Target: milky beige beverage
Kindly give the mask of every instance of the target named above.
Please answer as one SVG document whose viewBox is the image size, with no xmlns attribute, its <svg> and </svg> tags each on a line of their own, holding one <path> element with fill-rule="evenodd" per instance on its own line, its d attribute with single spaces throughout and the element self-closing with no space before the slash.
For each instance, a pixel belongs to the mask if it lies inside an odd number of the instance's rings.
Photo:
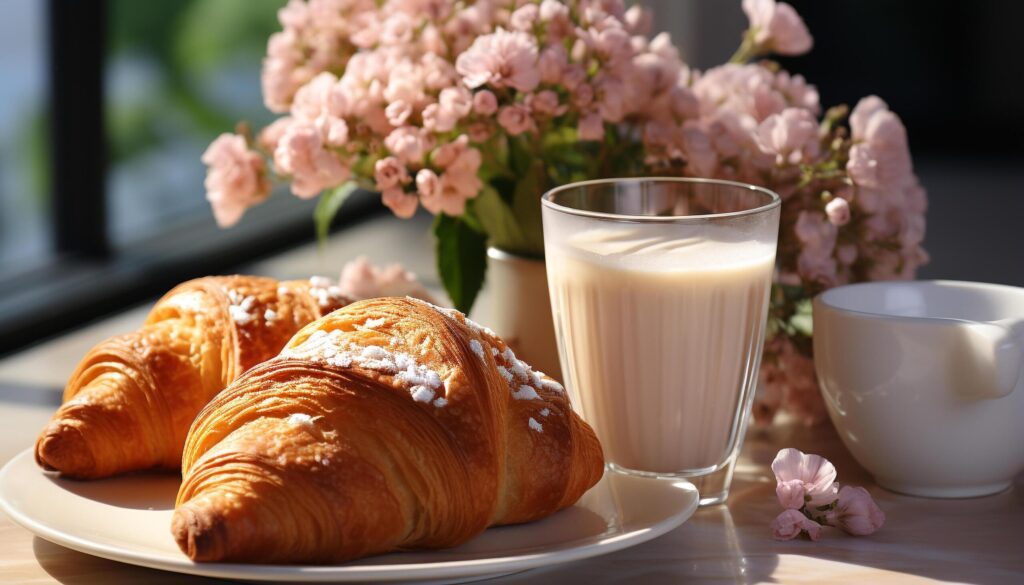
<svg viewBox="0 0 1024 585">
<path fill-rule="evenodd" d="M 673 225 L 624 225 L 577 230 L 568 225 L 564 237 L 550 237 L 545 247 L 553 312 L 560 339 L 563 372 L 577 406 L 599 436 L 609 462 L 627 469 L 659 473 L 697 473 L 723 464 L 731 456 L 744 421 L 758 366 L 775 253 L 774 232 L 771 239 L 752 239 L 749 230 L 715 227 L 688 231 Z"/>
</svg>

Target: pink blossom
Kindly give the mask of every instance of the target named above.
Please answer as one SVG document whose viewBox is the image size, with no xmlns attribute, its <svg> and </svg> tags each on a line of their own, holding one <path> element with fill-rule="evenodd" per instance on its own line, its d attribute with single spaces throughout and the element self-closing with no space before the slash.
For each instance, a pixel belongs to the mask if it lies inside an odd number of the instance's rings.
<svg viewBox="0 0 1024 585">
<path fill-rule="evenodd" d="M 263 63 L 261 71 L 261 87 L 265 105 L 271 112 L 280 113 L 288 111 L 295 92 L 300 85 L 296 81 L 295 65 L 294 60 L 277 57 L 268 56 Z M 272 35 L 271 42 L 276 38 Z M 275 33 L 279 35 L 283 33 Z"/>
<path fill-rule="evenodd" d="M 405 219 L 412 217 L 415 213 L 418 203 L 417 197 L 404 191 L 401 187 L 394 187 L 382 190 L 382 201 L 397 217 Z"/>
<path fill-rule="evenodd" d="M 403 100 L 399 100 L 391 103 L 384 110 L 390 124 L 396 127 L 404 125 L 412 113 L 413 109 L 411 104 Z"/>
<path fill-rule="evenodd" d="M 839 197 L 834 198 L 826 205 L 825 210 L 829 220 L 833 225 L 842 226 L 849 222 L 851 214 L 849 205 L 846 199 Z"/>
<path fill-rule="evenodd" d="M 436 90 L 451 86 L 457 82 L 458 76 L 453 65 L 442 57 L 433 53 L 426 53 L 421 60 L 424 87 L 431 90 Z"/>
<path fill-rule="evenodd" d="M 577 133 L 579 141 L 596 141 L 603 140 L 605 131 L 602 118 L 598 112 L 591 112 L 580 117 L 577 129 Z"/>
<path fill-rule="evenodd" d="M 426 51 L 439 56 L 445 54 L 447 50 L 442 33 L 435 25 L 428 25 L 423 28 L 420 37 L 420 41 Z"/>
<path fill-rule="evenodd" d="M 593 86 L 586 83 L 582 83 L 575 88 L 571 97 L 573 105 L 580 109 L 588 109 L 594 101 L 595 92 Z"/>
<path fill-rule="evenodd" d="M 487 122 L 481 121 L 470 124 L 467 129 L 467 134 L 470 141 L 476 143 L 483 143 L 490 139 L 494 132 L 493 125 Z"/>
<path fill-rule="evenodd" d="M 613 26 L 601 29 L 592 27 L 580 33 L 580 38 L 591 52 L 602 61 L 604 66 L 610 70 L 614 70 L 626 64 L 632 57 L 633 51 L 629 34 L 619 26 Z"/>
<path fill-rule="evenodd" d="M 307 3 L 301 0 L 289 0 L 286 5 L 280 8 L 277 13 L 277 17 L 282 26 L 288 29 L 298 29 L 302 28 L 307 24 L 309 16 L 309 12 Z"/>
<path fill-rule="evenodd" d="M 341 272 L 338 285 L 344 295 L 356 299 L 365 299 L 381 297 L 399 297 L 410 296 L 433 302 L 432 298 L 414 274 L 398 264 L 393 264 L 382 268 L 372 265 L 364 255 L 345 264 Z"/>
<path fill-rule="evenodd" d="M 828 222 L 826 216 L 819 212 L 804 211 L 799 212 L 794 228 L 796 238 L 807 247 L 820 250 L 830 254 L 835 244 L 837 233 L 835 226 Z"/>
<path fill-rule="evenodd" d="M 366 11 L 353 16 L 352 19 L 352 31 L 348 39 L 356 46 L 367 50 L 377 44 L 380 40 L 382 29 L 382 23 L 378 14 L 372 11 Z"/>
<path fill-rule="evenodd" d="M 275 150 L 280 139 L 292 122 L 291 116 L 285 116 L 277 119 L 260 131 L 257 141 L 260 146 L 267 152 L 271 153 Z"/>
<path fill-rule="evenodd" d="M 816 115 L 820 113 L 820 96 L 815 86 L 807 83 L 803 75 L 792 75 L 782 69 L 773 76 L 772 87 L 784 97 L 788 105 L 805 109 Z"/>
<path fill-rule="evenodd" d="M 480 151 L 468 145 L 469 141 L 467 135 L 460 135 L 456 140 L 438 147 L 431 156 L 431 163 L 446 170 L 440 177 L 441 189 L 437 199 L 430 202 L 424 201 L 424 206 L 436 214 L 439 209 L 454 215 L 461 214 L 466 199 L 477 197 L 483 185 L 478 175 L 482 159 Z"/>
<path fill-rule="evenodd" d="M 421 169 L 416 176 L 416 181 L 417 190 L 421 198 L 425 200 L 434 198 L 440 193 L 440 182 L 438 177 L 435 172 L 429 169 Z"/>
<path fill-rule="evenodd" d="M 202 162 L 209 166 L 204 185 L 207 191 L 207 199 L 211 204 L 216 221 L 221 228 L 235 225 L 247 208 L 260 202 L 268 196 L 271 188 L 267 178 L 264 160 L 260 155 L 248 149 L 245 140 L 242 136 L 224 133 L 212 142 L 202 156 Z"/>
<path fill-rule="evenodd" d="M 435 103 L 427 106 L 422 112 L 423 124 L 424 128 L 433 132 L 444 133 L 451 131 L 457 125 L 457 119 L 452 111 L 442 108 L 440 104 Z"/>
<path fill-rule="evenodd" d="M 890 111 L 886 102 L 877 96 L 871 95 L 860 99 L 851 113 L 849 119 L 852 135 L 855 140 L 867 140 L 869 135 L 869 122 L 874 118 L 876 114 L 880 114 Z"/>
<path fill-rule="evenodd" d="M 322 115 L 313 123 L 323 137 L 326 145 L 333 147 L 340 147 L 345 145 L 348 141 L 348 126 L 345 120 L 325 115 Z"/>
<path fill-rule="evenodd" d="M 436 152 L 434 158 L 435 164 L 439 159 L 447 167 L 441 177 L 436 177 L 431 173 L 425 173 L 421 170 L 417 177 L 417 185 L 420 190 L 422 204 L 429 211 L 435 214 L 443 212 L 449 215 L 457 216 L 464 212 L 466 200 L 477 196 L 483 185 L 477 174 L 481 161 L 481 156 L 479 151 L 466 145 L 465 136 L 461 136 L 456 147 L 445 151 Z"/>
<path fill-rule="evenodd" d="M 639 76 L 637 83 L 643 84 L 648 92 L 652 94 L 662 93 L 676 86 L 681 81 L 681 77 L 686 71 L 678 53 L 668 33 L 659 33 L 647 46 L 645 50 L 633 57 L 632 64 Z M 683 78 L 684 83 L 689 80 Z"/>
<path fill-rule="evenodd" d="M 585 69 L 579 64 L 571 64 L 563 68 L 560 84 L 570 91 L 576 91 L 582 86 L 586 85 L 587 74 Z"/>
<path fill-rule="evenodd" d="M 754 42 L 780 55 L 800 55 L 810 50 L 813 44 L 813 40 L 803 21 L 790 4 L 773 0 L 743 0 L 742 7 L 750 22 L 750 26 L 754 34 Z"/>
<path fill-rule="evenodd" d="M 695 124 L 685 124 L 681 131 L 681 152 L 689 168 L 695 176 L 702 177 L 711 176 L 717 162 L 717 158 L 708 136 Z"/>
<path fill-rule="evenodd" d="M 806 534 L 812 541 L 816 541 L 820 538 L 821 526 L 820 524 L 808 518 L 798 511 L 794 509 L 787 509 L 781 513 L 772 521 L 771 526 L 772 535 L 773 539 L 782 541 L 791 540 L 797 537 L 802 533 Z"/>
<path fill-rule="evenodd" d="M 439 103 L 441 108 L 448 115 L 457 120 L 467 116 L 473 108 L 473 101 L 475 96 L 468 90 L 462 87 L 450 87 L 442 90 L 439 95 Z"/>
<path fill-rule="evenodd" d="M 836 497 L 835 483 L 836 473 L 835 467 L 825 458 L 812 454 L 805 454 L 796 449 L 788 448 L 779 451 L 771 467 L 777 481 L 777 494 L 783 506 L 794 510 L 794 504 L 806 504 L 812 507 L 830 504 Z"/>
<path fill-rule="evenodd" d="M 375 179 L 378 190 L 382 191 L 394 187 L 399 187 L 405 184 L 409 180 L 407 168 L 394 156 L 382 158 L 375 163 Z"/>
<path fill-rule="evenodd" d="M 539 7 L 535 4 L 525 4 L 513 12 L 509 19 L 510 27 L 514 30 L 526 32 L 530 32 L 539 18 Z"/>
<path fill-rule="evenodd" d="M 534 123 L 528 108 L 521 104 L 513 104 L 508 106 L 504 106 L 499 110 L 498 117 L 498 122 L 512 137 L 534 129 Z"/>
<path fill-rule="evenodd" d="M 323 190 L 340 184 L 349 178 L 350 172 L 335 153 L 325 149 L 321 133 L 318 129 L 311 125 L 297 123 L 290 126 L 282 136 L 274 153 L 275 166 L 282 173 L 292 176 L 291 190 L 296 196 L 306 199 L 314 197 Z"/>
<path fill-rule="evenodd" d="M 807 426 L 812 426 L 826 420 L 828 416 L 827 411 L 818 386 L 814 368 L 814 362 L 812 358 L 800 352 L 788 339 L 780 356 L 781 367 L 785 377 L 785 387 L 783 405 L 788 412 L 799 422 Z M 826 260 L 830 263 L 832 273 L 835 273 L 835 260 L 830 257 Z"/>
<path fill-rule="evenodd" d="M 403 126 L 393 130 L 384 138 L 384 143 L 388 150 L 406 165 L 419 164 L 430 147 L 430 140 L 422 130 L 409 126 Z"/>
<path fill-rule="evenodd" d="M 483 185 L 478 173 L 482 158 L 479 150 L 467 146 L 467 138 L 463 135 L 454 143 L 439 147 L 432 159 L 435 164 L 445 167 L 445 172 L 437 179 L 439 184 L 435 185 L 429 174 L 424 176 L 421 195 L 421 202 L 428 211 L 435 214 L 443 212 L 449 215 L 457 216 L 464 212 L 466 200 L 477 197 Z M 419 177 L 418 173 L 417 182 L 419 188 Z"/>
<path fill-rule="evenodd" d="M 464 135 L 459 135 L 455 140 L 437 147 L 432 154 L 431 159 L 432 163 L 440 167 L 445 168 L 453 164 L 468 148 L 468 137 Z"/>
<path fill-rule="evenodd" d="M 836 255 L 837 259 L 841 264 L 849 266 L 853 264 L 858 259 L 858 252 L 856 244 L 843 244 L 836 247 Z"/>
<path fill-rule="evenodd" d="M 621 80 L 613 77 L 604 77 L 596 82 L 595 92 L 598 99 L 598 110 L 602 117 L 608 122 L 617 123 L 621 121 L 627 113 L 628 106 L 625 102 L 626 95 L 626 91 Z"/>
<path fill-rule="evenodd" d="M 488 84 L 496 88 L 509 87 L 525 92 L 534 90 L 539 82 L 539 72 L 537 66 L 538 51 L 535 39 L 524 32 L 509 32 L 499 27 L 494 33 L 477 37 L 469 49 L 459 55 L 456 61 L 456 69 L 468 87 L 475 88 Z"/>
<path fill-rule="evenodd" d="M 562 77 L 563 71 L 568 64 L 568 56 L 564 48 L 560 43 L 546 47 L 541 51 L 538 62 L 538 68 L 541 82 L 549 84 L 558 84 Z"/>
<path fill-rule="evenodd" d="M 488 116 L 496 112 L 498 108 L 498 104 L 496 96 L 490 91 L 485 89 L 476 92 L 473 96 L 473 108 L 476 113 L 484 116 Z"/>
<path fill-rule="evenodd" d="M 408 44 L 412 40 L 414 31 L 415 23 L 409 15 L 403 12 L 394 12 L 384 21 L 380 35 L 380 43 L 384 45 L 395 46 Z"/>
<path fill-rule="evenodd" d="M 568 6 L 557 0 L 543 0 L 539 7 L 539 17 L 541 21 L 548 22 L 558 19 L 568 19 L 570 14 Z"/>
<path fill-rule="evenodd" d="M 628 31 L 634 35 L 645 35 L 650 31 L 653 20 L 653 12 L 637 4 L 632 6 L 625 12 L 624 19 L 624 23 Z"/>
<path fill-rule="evenodd" d="M 557 93 L 551 90 L 544 90 L 534 94 L 528 95 L 527 104 L 531 110 L 539 114 L 547 116 L 555 116 L 563 114 L 566 110 L 566 106 L 560 106 Z"/>
<path fill-rule="evenodd" d="M 410 61 L 395 65 L 386 85 L 381 93 L 381 97 L 389 102 L 403 101 L 412 105 L 421 104 L 427 99 L 424 90 L 422 71 Z"/>
<path fill-rule="evenodd" d="M 677 86 L 673 88 L 669 91 L 669 96 L 672 113 L 679 118 L 694 118 L 698 116 L 700 107 L 699 101 L 691 89 Z"/>
<path fill-rule="evenodd" d="M 905 187 L 913 181 L 912 165 L 904 126 L 897 116 L 891 112 L 883 101 L 875 96 L 870 96 L 861 100 L 851 113 L 850 121 L 854 146 L 850 149 L 847 171 L 856 185 L 871 188 L 900 189 Z"/>
<path fill-rule="evenodd" d="M 885 514 L 876 504 L 867 490 L 862 487 L 843 486 L 838 493 L 838 498 L 835 509 L 829 512 L 827 516 L 829 523 L 839 527 L 849 534 L 861 536 L 872 534 L 882 527 L 885 521 Z"/>
<path fill-rule="evenodd" d="M 314 77 L 311 81 L 299 88 L 295 95 L 291 108 L 291 114 L 295 119 L 305 121 L 312 121 L 324 114 L 328 101 L 328 97 L 334 85 L 338 82 L 338 78 L 329 72 L 324 72 Z"/>
<path fill-rule="evenodd" d="M 557 0 L 543 0 L 539 7 L 539 20 L 546 24 L 546 31 L 549 39 L 556 41 L 560 40 L 572 33 L 573 29 L 569 8 L 564 3 Z"/>
<path fill-rule="evenodd" d="M 762 151 L 775 156 L 776 164 L 797 164 L 810 161 L 819 154 L 818 122 L 808 110 L 797 108 L 788 108 L 779 113 L 771 115 L 760 124 L 757 131 L 757 141 Z"/>
</svg>

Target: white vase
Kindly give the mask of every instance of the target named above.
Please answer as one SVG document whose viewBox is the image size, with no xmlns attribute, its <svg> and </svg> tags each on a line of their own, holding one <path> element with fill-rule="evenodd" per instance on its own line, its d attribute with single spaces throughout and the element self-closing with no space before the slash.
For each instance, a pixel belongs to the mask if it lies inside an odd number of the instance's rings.
<svg viewBox="0 0 1024 585">
<path fill-rule="evenodd" d="M 487 283 L 476 314 L 509 344 L 518 357 L 557 380 L 562 380 L 547 283 L 545 262 L 541 259 L 516 255 L 491 247 L 488 251 Z"/>
</svg>

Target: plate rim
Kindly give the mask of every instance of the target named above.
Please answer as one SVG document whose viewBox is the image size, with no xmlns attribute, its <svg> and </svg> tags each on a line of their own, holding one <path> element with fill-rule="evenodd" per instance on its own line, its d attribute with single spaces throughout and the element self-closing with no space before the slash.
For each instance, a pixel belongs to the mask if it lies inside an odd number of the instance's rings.
<svg viewBox="0 0 1024 585">
<path fill-rule="evenodd" d="M 287 565 L 240 563 L 195 563 L 184 556 L 178 561 L 156 558 L 146 553 L 127 550 L 104 544 L 50 526 L 22 512 L 11 504 L 0 489 L 0 508 L 13 522 L 37 536 L 55 544 L 86 554 L 117 562 L 183 574 L 210 577 L 264 581 L 287 579 L 295 582 L 346 581 L 394 581 L 398 579 L 437 579 L 509 574 L 525 570 L 558 565 L 611 553 L 652 540 L 680 526 L 690 518 L 698 507 L 699 495 L 692 483 L 680 480 L 675 484 L 692 495 L 683 509 L 652 524 L 575 547 L 527 554 L 497 556 L 467 560 L 355 566 L 347 565 Z M 7 477 L 24 459 L 32 457 L 32 449 L 28 448 L 10 459 L 0 470 L 0 488 L 6 483 Z M 665 481 L 638 477 L 645 481 Z"/>
</svg>

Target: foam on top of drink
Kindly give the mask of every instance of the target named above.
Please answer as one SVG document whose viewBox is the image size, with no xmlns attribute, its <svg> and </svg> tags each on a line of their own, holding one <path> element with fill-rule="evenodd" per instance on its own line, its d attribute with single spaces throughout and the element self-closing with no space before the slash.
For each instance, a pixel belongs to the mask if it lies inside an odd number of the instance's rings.
<svg viewBox="0 0 1024 585">
<path fill-rule="evenodd" d="M 678 271 L 727 269 L 773 261 L 775 252 L 773 244 L 751 239 L 737 230 L 726 227 L 716 227 L 710 237 L 685 236 L 680 237 L 678 228 L 670 225 L 660 226 L 646 226 L 641 227 L 598 228 L 579 232 L 566 238 L 560 246 L 564 253 L 592 262 L 619 268 L 641 270 Z"/>
</svg>

